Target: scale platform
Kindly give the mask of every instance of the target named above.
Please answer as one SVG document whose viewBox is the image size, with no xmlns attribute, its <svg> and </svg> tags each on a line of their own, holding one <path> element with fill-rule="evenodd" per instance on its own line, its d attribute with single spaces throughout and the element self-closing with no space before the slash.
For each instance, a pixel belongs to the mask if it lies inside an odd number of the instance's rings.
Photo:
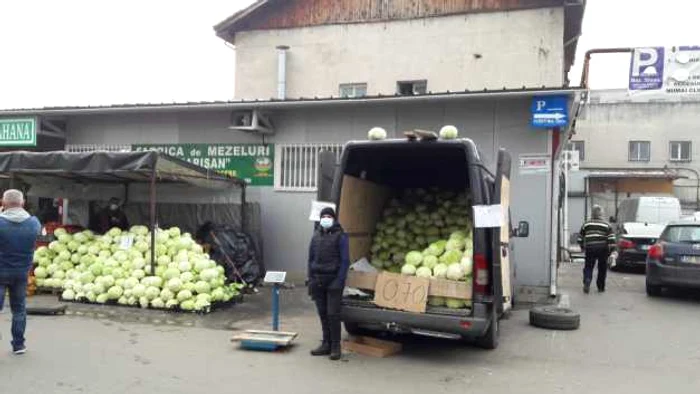
<svg viewBox="0 0 700 394">
<path fill-rule="evenodd" d="M 240 342 L 241 348 L 249 350 L 274 351 L 284 347 L 289 347 L 298 335 L 298 333 L 275 331 L 251 330 L 246 330 L 245 332 L 235 335 L 231 338 L 231 342 Z"/>
</svg>

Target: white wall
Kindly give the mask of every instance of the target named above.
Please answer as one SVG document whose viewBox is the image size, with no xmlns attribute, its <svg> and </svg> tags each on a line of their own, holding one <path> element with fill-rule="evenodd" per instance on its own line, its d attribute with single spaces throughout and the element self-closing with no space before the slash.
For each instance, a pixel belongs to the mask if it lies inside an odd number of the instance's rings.
<svg viewBox="0 0 700 394">
<path fill-rule="evenodd" d="M 236 36 L 236 82 L 235 97 L 243 99 L 276 97 L 277 66 L 276 45 L 287 45 L 291 47 L 288 53 L 287 97 L 338 96 L 340 83 L 367 82 L 369 95 L 396 93 L 396 82 L 400 80 L 428 79 L 428 91 L 439 92 L 443 91 L 480 90 L 486 88 L 549 86 L 562 86 L 564 79 L 563 39 L 564 17 L 562 7 L 508 12 L 472 14 L 381 23 L 336 25 L 277 30 L 240 32 Z"/>
</svg>

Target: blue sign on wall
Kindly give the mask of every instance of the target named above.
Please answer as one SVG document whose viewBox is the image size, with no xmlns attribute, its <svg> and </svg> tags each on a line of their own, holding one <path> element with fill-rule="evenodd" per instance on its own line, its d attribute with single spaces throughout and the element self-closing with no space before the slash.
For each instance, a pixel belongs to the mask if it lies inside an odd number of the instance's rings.
<svg viewBox="0 0 700 394">
<path fill-rule="evenodd" d="M 536 96 L 533 99 L 531 110 L 532 117 L 531 122 L 531 126 L 538 128 L 549 128 L 566 126 L 569 123 L 568 96 Z"/>
<path fill-rule="evenodd" d="M 661 47 L 653 47 L 649 48 L 637 48 L 633 51 L 630 70 L 629 90 L 657 90 L 662 88 L 664 83 L 665 48 Z"/>
</svg>

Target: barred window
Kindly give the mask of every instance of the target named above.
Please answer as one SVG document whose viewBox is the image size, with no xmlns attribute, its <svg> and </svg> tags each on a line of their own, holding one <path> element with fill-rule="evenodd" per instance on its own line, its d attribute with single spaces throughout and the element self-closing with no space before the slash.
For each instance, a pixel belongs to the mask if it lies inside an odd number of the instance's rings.
<svg viewBox="0 0 700 394">
<path fill-rule="evenodd" d="M 67 144 L 64 149 L 69 152 L 90 152 L 99 151 L 122 152 L 131 152 L 131 145 L 109 144 Z"/>
<path fill-rule="evenodd" d="M 330 151 L 336 154 L 338 160 L 342 151 L 342 144 L 277 144 L 275 155 L 275 190 L 280 191 L 294 191 L 315 192 L 317 189 L 318 167 L 318 157 L 320 152 L 325 151 Z"/>
</svg>

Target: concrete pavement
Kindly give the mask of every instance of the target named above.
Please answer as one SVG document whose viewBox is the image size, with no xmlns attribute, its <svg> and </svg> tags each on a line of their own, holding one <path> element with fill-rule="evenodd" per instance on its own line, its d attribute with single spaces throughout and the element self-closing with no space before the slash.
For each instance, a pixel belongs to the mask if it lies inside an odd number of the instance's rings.
<svg viewBox="0 0 700 394">
<path fill-rule="evenodd" d="M 287 296 L 286 315 L 282 321 L 283 329 L 300 331 L 301 335 L 296 347 L 286 352 L 274 354 L 239 351 L 228 342 L 231 332 L 225 325 L 230 322 L 236 329 L 259 328 L 269 324 L 264 303 L 253 299 L 206 321 L 220 321 L 225 323 L 200 324 L 194 316 L 187 317 L 192 324 L 183 324 L 152 314 L 141 323 L 106 313 L 113 308 L 98 308 L 100 316 L 78 308 L 84 314 L 54 317 L 32 317 L 29 323 L 29 352 L 20 358 L 10 355 L 9 350 L 0 352 L 0 393 L 159 393 L 224 392 L 345 393 L 369 392 L 440 393 L 486 392 L 491 393 L 655 393 L 662 391 L 677 393 L 696 393 L 700 384 L 700 342 L 697 334 L 700 327 L 700 297 L 677 297 L 653 299 L 645 297 L 643 275 L 631 273 L 611 273 L 607 293 L 583 295 L 580 288 L 580 265 L 568 265 L 561 268 L 560 289 L 569 295 L 571 305 L 582 313 L 582 329 L 570 332 L 542 330 L 529 326 L 527 310 L 514 311 L 510 319 L 502 322 L 501 346 L 495 351 L 485 351 L 453 342 L 421 338 L 405 338 L 405 351 L 396 357 L 381 360 L 349 354 L 341 363 L 308 356 L 308 350 L 316 344 L 318 327 L 310 303 L 304 300 L 302 288 Z M 9 334 L 9 314 L 0 316 L 0 331 L 6 339 Z"/>
</svg>

